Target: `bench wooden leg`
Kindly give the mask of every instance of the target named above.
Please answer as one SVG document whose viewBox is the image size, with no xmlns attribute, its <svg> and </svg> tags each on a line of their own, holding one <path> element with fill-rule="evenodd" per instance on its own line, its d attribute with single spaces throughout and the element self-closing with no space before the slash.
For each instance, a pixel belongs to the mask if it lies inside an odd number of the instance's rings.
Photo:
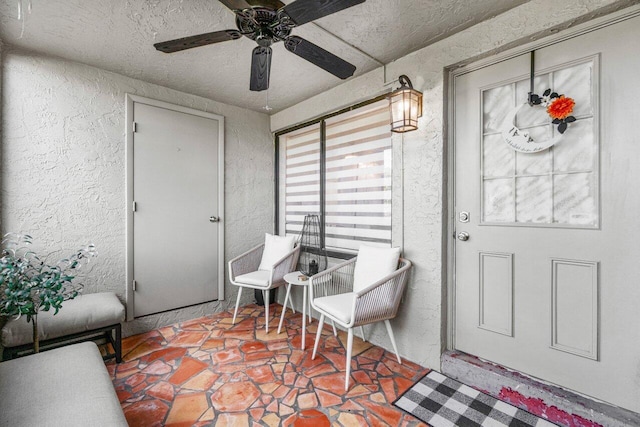
<svg viewBox="0 0 640 427">
<path fill-rule="evenodd" d="M 121 324 L 117 324 L 115 330 L 115 334 L 116 336 L 114 346 L 115 353 L 116 363 L 121 363 L 122 361 L 122 349 Z"/>
<path fill-rule="evenodd" d="M 122 339 L 121 324 L 117 324 L 112 326 L 109 330 L 104 333 L 106 337 L 108 342 L 113 346 L 114 354 L 110 356 L 107 356 L 107 358 L 115 357 L 117 363 L 121 363 L 122 359 L 122 344 L 121 346 Z"/>
<path fill-rule="evenodd" d="M 11 349 L 13 348 L 3 348 L 2 360 L 5 361 L 13 359 L 15 356 L 15 352 Z"/>
</svg>

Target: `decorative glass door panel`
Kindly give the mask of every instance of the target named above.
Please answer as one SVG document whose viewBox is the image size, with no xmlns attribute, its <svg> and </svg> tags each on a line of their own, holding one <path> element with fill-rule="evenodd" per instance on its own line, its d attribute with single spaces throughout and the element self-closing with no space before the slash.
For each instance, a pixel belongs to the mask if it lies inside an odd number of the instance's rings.
<svg viewBox="0 0 640 427">
<path fill-rule="evenodd" d="M 513 124 L 520 130 L 527 132 L 535 142 L 557 141 L 550 148 L 534 153 L 517 152 L 505 142 L 502 132 L 511 113 L 527 100 L 530 82 L 527 78 L 481 89 L 482 144 L 481 157 L 481 224 L 505 225 L 554 226 L 581 228 L 599 228 L 599 208 L 598 167 L 599 151 L 597 113 L 598 81 L 597 77 L 598 57 L 594 56 L 538 75 L 534 81 L 534 92 L 540 95 L 550 89 L 573 99 L 575 103 L 572 114 L 576 119 L 563 134 L 558 133 L 558 128 L 543 106 L 524 106 L 517 111 Z"/>
</svg>

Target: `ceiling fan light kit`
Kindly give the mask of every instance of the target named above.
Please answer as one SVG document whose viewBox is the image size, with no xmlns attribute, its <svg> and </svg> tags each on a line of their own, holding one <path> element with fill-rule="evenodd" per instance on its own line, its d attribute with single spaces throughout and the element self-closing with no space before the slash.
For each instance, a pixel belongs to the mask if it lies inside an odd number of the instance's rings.
<svg viewBox="0 0 640 427">
<path fill-rule="evenodd" d="M 422 107 L 423 93 L 413 88 L 411 81 L 406 75 L 401 75 L 398 80 L 402 86 L 389 94 L 391 111 L 391 132 L 404 133 L 418 129 L 418 118 L 422 117 Z"/>
<path fill-rule="evenodd" d="M 282 41 L 288 51 L 306 60 L 341 79 L 346 79 L 354 74 L 357 67 L 303 38 L 290 34 L 293 28 L 340 11 L 364 2 L 366 0 L 297 0 L 287 5 L 278 0 L 218 0 L 235 13 L 237 30 L 230 29 L 181 38 L 154 44 L 155 49 L 165 53 L 170 53 L 221 42 L 238 39 L 244 36 L 255 41 L 258 45 L 252 52 L 250 91 L 262 91 L 268 89 L 270 73 L 272 52 L 271 44 Z"/>
</svg>

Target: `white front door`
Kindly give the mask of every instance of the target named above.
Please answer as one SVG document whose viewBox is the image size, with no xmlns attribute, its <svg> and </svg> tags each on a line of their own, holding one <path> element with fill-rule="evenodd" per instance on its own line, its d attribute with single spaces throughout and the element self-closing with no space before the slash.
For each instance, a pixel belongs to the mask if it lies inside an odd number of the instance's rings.
<svg viewBox="0 0 640 427">
<path fill-rule="evenodd" d="M 530 57 L 525 55 L 455 77 L 455 235 L 455 315 L 454 344 L 456 349 L 640 413 L 640 228 L 637 221 L 640 211 L 640 139 L 637 129 L 640 117 L 640 61 L 636 41 L 640 39 L 640 18 L 635 18 L 536 51 L 535 92 L 541 95 L 548 88 L 575 100 L 574 121 L 562 136 L 544 107 L 522 107 L 511 124 L 531 134 L 534 146 L 555 138 L 555 146 L 536 153 L 517 152 L 507 144 L 501 132 L 510 113 L 528 98 Z"/>
<path fill-rule="evenodd" d="M 220 117 L 185 109 L 177 111 L 168 106 L 163 107 L 142 102 L 133 102 L 133 119 L 136 128 L 133 137 L 133 199 L 134 203 L 133 224 L 133 245 L 134 315 L 137 317 L 210 301 L 217 299 L 222 276 L 220 243 L 222 226 L 217 220 L 221 215 L 219 196 L 220 137 L 222 124 Z"/>
</svg>

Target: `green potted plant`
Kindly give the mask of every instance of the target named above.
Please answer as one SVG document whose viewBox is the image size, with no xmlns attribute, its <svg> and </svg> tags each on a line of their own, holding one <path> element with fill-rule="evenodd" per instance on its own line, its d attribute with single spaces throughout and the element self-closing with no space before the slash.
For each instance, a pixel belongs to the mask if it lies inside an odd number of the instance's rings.
<svg viewBox="0 0 640 427">
<path fill-rule="evenodd" d="M 32 323 L 33 332 L 34 352 L 39 353 L 39 342 L 37 318 L 39 310 L 48 311 L 54 308 L 54 315 L 58 313 L 64 301 L 75 298 L 82 289 L 83 285 L 74 281 L 78 269 L 96 255 L 95 245 L 91 244 L 77 251 L 69 257 L 60 260 L 54 264 L 50 264 L 45 260 L 40 259 L 29 247 L 32 242 L 32 237 L 28 235 L 15 233 L 7 233 L 2 242 L 2 258 L 0 258 L 0 316 L 14 317 L 26 316 L 27 321 Z"/>
</svg>

